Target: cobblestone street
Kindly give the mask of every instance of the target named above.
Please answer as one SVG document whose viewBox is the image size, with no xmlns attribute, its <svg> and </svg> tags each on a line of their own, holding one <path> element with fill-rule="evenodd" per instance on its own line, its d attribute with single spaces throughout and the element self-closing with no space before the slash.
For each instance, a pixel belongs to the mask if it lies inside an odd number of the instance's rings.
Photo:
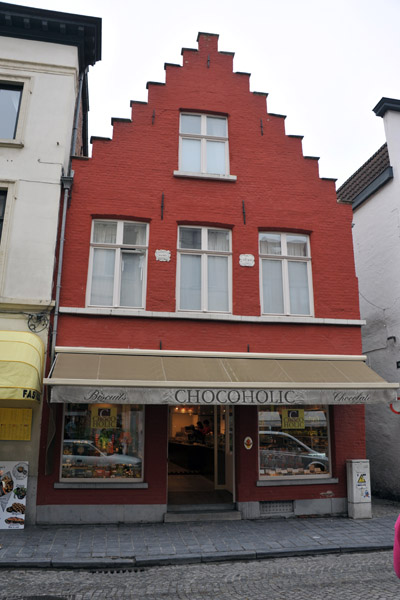
<svg viewBox="0 0 400 600">
<path fill-rule="evenodd" d="M 369 553 L 325 555 L 264 560 L 260 561 L 154 567 L 129 571 L 108 571 L 22 570 L 1 570 L 2 584 L 0 592 L 0 598 L 10 600 L 34 599 L 49 600 L 93 600 L 114 599 L 177 600 L 310 600 L 365 600 L 395 600 L 400 598 L 400 582 L 393 573 L 391 551 Z"/>
</svg>

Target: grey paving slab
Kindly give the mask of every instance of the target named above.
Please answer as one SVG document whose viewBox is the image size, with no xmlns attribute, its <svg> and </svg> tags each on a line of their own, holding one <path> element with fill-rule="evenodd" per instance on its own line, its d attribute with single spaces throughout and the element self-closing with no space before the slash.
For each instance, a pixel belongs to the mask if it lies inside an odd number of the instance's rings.
<svg viewBox="0 0 400 600">
<path fill-rule="evenodd" d="M 326 553 L 342 553 L 391 549 L 393 544 L 394 524 L 400 511 L 400 503 L 391 503 L 379 501 L 377 513 L 372 519 L 354 520 L 346 518 L 293 518 L 244 521 L 145 524 L 59 526 L 27 526 L 25 530 L 0 531 L 0 567 L 28 567 L 86 568 L 113 568 L 117 565 L 144 566 L 204 562 L 215 562 L 296 555 Z"/>
</svg>

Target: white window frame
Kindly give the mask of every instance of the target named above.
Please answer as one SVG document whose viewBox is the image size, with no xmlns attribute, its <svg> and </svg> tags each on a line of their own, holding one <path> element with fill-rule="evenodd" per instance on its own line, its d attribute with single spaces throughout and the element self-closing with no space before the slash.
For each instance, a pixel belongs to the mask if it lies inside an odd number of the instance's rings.
<svg viewBox="0 0 400 600">
<path fill-rule="evenodd" d="M 0 87 L 3 85 L 21 86 L 22 90 L 18 114 L 17 118 L 16 129 L 14 138 L 0 138 L 0 147 L 14 147 L 21 148 L 24 146 L 23 137 L 23 133 L 25 129 L 25 123 L 27 114 L 29 97 L 31 93 L 31 78 L 27 77 L 23 77 L 6 75 L 0 72 Z"/>
<path fill-rule="evenodd" d="M 146 292 L 147 284 L 148 252 L 149 228 L 149 224 L 141 221 L 118 220 L 108 219 L 94 219 L 92 222 L 91 233 L 89 262 L 86 301 L 86 306 L 104 308 L 106 305 L 96 305 L 91 303 L 91 296 L 94 249 L 98 248 L 111 249 L 115 251 L 113 298 L 113 302 L 111 306 L 114 308 L 126 308 L 145 309 Z M 133 307 L 121 305 L 119 301 L 121 284 L 121 268 L 120 270 L 122 250 L 134 253 L 144 253 L 145 255 L 142 276 L 142 298 L 141 305 Z M 134 224 L 145 225 L 146 229 L 146 241 L 145 245 L 128 245 L 122 243 L 123 237 L 123 229 L 125 224 Z M 96 243 L 92 241 L 94 232 L 95 223 L 117 223 L 116 244 L 106 243 Z"/>
<path fill-rule="evenodd" d="M 178 227 L 177 250 L 177 282 L 176 293 L 177 311 L 186 312 L 196 312 L 224 314 L 230 314 L 232 311 L 232 233 L 230 229 L 218 227 L 211 227 L 183 225 Z M 212 311 L 208 310 L 208 263 L 207 256 L 224 256 L 228 257 L 228 311 Z M 181 258 L 185 254 L 201 256 L 201 309 L 196 309 L 180 308 Z M 179 232 L 181 228 L 201 229 L 201 249 L 181 249 L 179 246 Z M 229 233 L 229 251 L 224 251 L 208 250 L 208 231 L 223 231 Z"/>
<path fill-rule="evenodd" d="M 174 175 L 185 175 L 210 178 L 229 179 L 236 180 L 236 177 L 230 175 L 229 155 L 229 145 L 228 118 L 223 115 L 211 114 L 203 113 L 181 112 L 179 119 L 179 170 L 174 172 Z M 183 170 L 181 166 L 183 153 L 182 142 L 185 139 L 200 140 L 201 144 L 200 159 L 200 171 L 196 172 L 188 172 Z M 225 143 L 225 174 L 220 174 L 207 172 L 207 141 L 216 141 Z M 201 117 L 201 134 L 189 133 L 183 133 L 181 130 L 181 116 L 197 116 Z M 215 136 L 207 134 L 207 117 L 224 119 L 226 124 L 226 136 Z"/>
<path fill-rule="evenodd" d="M 297 316 L 301 317 L 314 315 L 313 291 L 312 278 L 311 258 L 310 245 L 310 239 L 308 234 L 298 234 L 307 238 L 307 256 L 296 256 L 288 255 L 287 250 L 287 236 L 296 235 L 294 232 L 270 231 L 260 231 L 258 243 L 259 255 L 260 298 L 262 315 L 284 315 Z M 282 266 L 283 302 L 284 309 L 282 313 L 264 313 L 263 290 L 263 277 L 262 260 L 275 260 L 281 262 Z M 291 312 L 290 303 L 290 294 L 288 264 L 290 262 L 301 262 L 306 263 L 307 267 L 308 288 L 309 302 L 309 313 L 295 313 Z M 260 236 L 264 233 L 281 235 L 281 254 L 262 254 L 260 247 Z"/>
</svg>

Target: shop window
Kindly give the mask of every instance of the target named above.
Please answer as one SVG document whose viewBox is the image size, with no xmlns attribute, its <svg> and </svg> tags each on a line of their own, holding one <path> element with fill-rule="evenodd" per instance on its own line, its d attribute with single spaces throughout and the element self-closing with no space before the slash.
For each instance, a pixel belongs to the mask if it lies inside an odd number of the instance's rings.
<svg viewBox="0 0 400 600">
<path fill-rule="evenodd" d="M 7 191 L 5 190 L 1 190 L 0 188 L 0 242 L 1 240 L 3 230 L 4 218 L 6 205 Z"/>
<path fill-rule="evenodd" d="M 262 314 L 269 314 L 311 315 L 313 310 L 312 301 L 311 272 L 311 261 L 309 239 L 308 235 L 268 232 L 260 232 L 259 237 L 260 268 L 261 284 L 261 298 Z"/>
<path fill-rule="evenodd" d="M 203 114 L 181 113 L 180 118 L 180 135 L 179 172 L 221 175 L 229 175 L 229 168 L 228 126 L 226 117 L 214 116 Z"/>
<path fill-rule="evenodd" d="M 231 308 L 231 234 L 229 230 L 200 227 L 179 227 L 178 238 L 178 290 L 177 294 L 179 310 L 218 312 L 229 312 Z"/>
<path fill-rule="evenodd" d="M 329 454 L 329 434 L 328 411 L 327 407 L 321 406 L 291 407 L 275 407 L 259 409 L 259 470 L 260 478 L 280 477 L 284 478 L 313 477 L 323 477 L 329 475 L 330 471 Z"/>
<path fill-rule="evenodd" d="M 145 300 L 148 226 L 143 223 L 116 221 L 99 221 L 93 221 L 91 245 L 87 304 L 94 306 L 108 306 L 144 308 Z"/>
<path fill-rule="evenodd" d="M 16 85 L 0 82 L 0 139 L 11 140 L 16 138 L 18 120 L 22 95 L 23 85 Z"/>
<path fill-rule="evenodd" d="M 77 479 L 103 480 L 111 481 L 118 479 L 133 481 L 143 481 L 143 443 L 144 411 L 142 405 L 78 404 L 65 404 L 61 467 L 61 479 L 70 481 Z"/>
</svg>

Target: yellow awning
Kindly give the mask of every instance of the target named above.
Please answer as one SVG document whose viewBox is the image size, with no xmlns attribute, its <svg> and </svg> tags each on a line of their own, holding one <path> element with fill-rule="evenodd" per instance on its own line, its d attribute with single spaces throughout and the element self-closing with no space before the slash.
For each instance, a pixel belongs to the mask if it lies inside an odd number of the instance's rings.
<svg viewBox="0 0 400 600">
<path fill-rule="evenodd" d="M 50 400 L 57 402 L 127 402 L 173 404 L 179 403 L 264 404 L 279 402 L 295 403 L 357 404 L 361 403 L 392 402 L 397 396 L 398 384 L 386 382 L 365 364 L 365 356 L 279 355 L 263 354 L 215 353 L 76 348 L 58 348 L 57 358 L 50 377 L 43 381 L 54 388 Z"/>
<path fill-rule="evenodd" d="M 36 335 L 30 332 L 12 331 L 0 331 L 0 399 L 23 400 L 40 400 L 41 396 L 44 358 L 44 345 L 41 339 Z"/>
</svg>

